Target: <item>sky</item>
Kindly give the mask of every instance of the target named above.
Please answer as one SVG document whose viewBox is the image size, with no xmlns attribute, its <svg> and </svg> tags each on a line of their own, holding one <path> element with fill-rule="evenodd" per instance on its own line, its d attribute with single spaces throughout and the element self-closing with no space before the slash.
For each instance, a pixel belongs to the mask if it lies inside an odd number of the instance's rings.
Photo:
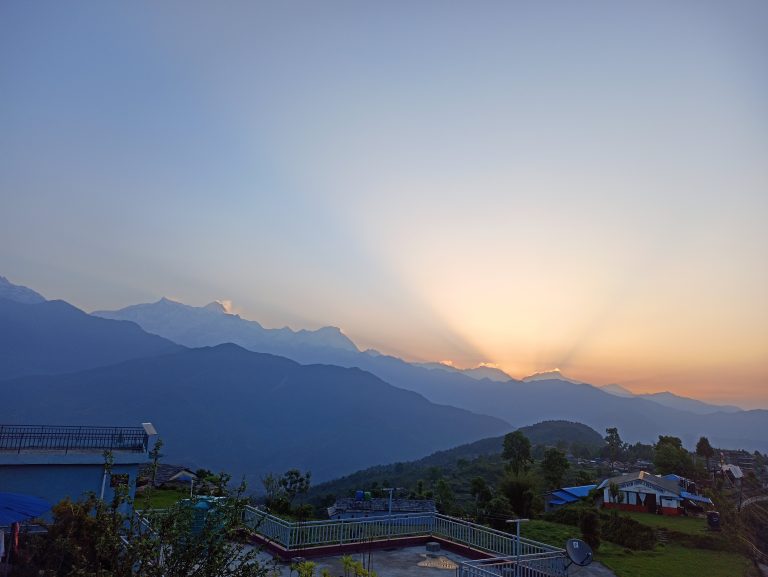
<svg viewBox="0 0 768 577">
<path fill-rule="evenodd" d="M 166 296 L 194 305 L 229 298 L 236 312 L 269 326 L 339 326 L 358 344 L 413 360 L 445 360 L 462 367 L 491 363 L 517 377 L 557 367 L 573 378 L 598 384 L 621 383 L 640 393 L 662 390 L 751 407 L 768 407 L 768 34 L 768 3 L 758 1 L 545 2 L 537 1 L 247 2 L 32 2 L 9 0 L 0 3 L 0 275 L 90 311 L 117 308 Z"/>
</svg>

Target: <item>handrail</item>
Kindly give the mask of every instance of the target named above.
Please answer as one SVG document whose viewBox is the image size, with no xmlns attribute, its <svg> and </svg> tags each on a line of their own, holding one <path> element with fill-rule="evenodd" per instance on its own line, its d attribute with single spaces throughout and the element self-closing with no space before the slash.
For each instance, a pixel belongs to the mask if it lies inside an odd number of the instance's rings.
<svg viewBox="0 0 768 577">
<path fill-rule="evenodd" d="M 288 521 L 259 509 L 247 505 L 244 515 L 246 524 L 268 541 L 275 543 L 287 550 L 309 549 L 315 547 L 360 543 L 396 538 L 420 536 L 435 536 L 465 546 L 501 556 L 543 554 L 564 556 L 564 550 L 545 543 L 512 535 L 498 530 L 464 520 L 437 513 L 417 513 L 375 516 L 364 518 L 299 522 Z"/>
<path fill-rule="evenodd" d="M 567 577 L 568 571 L 564 553 L 553 551 L 548 552 L 523 555 L 512 557 L 502 557 L 462 562 L 457 572 L 457 577 L 509 577 L 513 576 L 526 577 Z"/>
<path fill-rule="evenodd" d="M 768 563 L 768 555 L 762 551 L 753 543 L 748 539 L 744 537 L 739 537 L 743 542 L 747 544 L 755 558 L 761 563 L 766 564 Z"/>
<path fill-rule="evenodd" d="M 468 521 L 436 513 L 435 517 L 455 522 L 457 522 L 484 532 L 508 538 L 511 537 L 517 539 L 517 536 L 495 529 Z M 545 549 L 556 551 L 564 551 L 564 549 L 523 537 L 519 537 L 521 542 L 535 546 L 539 546 Z"/>
<path fill-rule="evenodd" d="M 305 552 L 322 547 L 366 544 L 408 537 L 434 537 L 495 556 L 475 561 L 463 561 L 457 570 L 456 577 L 562 577 L 567 577 L 566 555 L 563 549 L 507 533 L 464 520 L 436 513 L 414 513 L 339 520 L 296 522 L 286 520 L 246 504 L 242 522 L 269 544 L 275 544 L 287 554 Z M 152 530 L 142 510 L 137 512 L 142 529 Z"/>
<path fill-rule="evenodd" d="M 23 450 L 62 450 L 66 453 L 72 450 L 84 449 L 123 450 L 142 452 L 147 451 L 148 435 L 142 427 L 63 426 L 39 425 L 8 425 L 0 424 L 0 450 L 11 450 L 19 453 Z"/>
</svg>

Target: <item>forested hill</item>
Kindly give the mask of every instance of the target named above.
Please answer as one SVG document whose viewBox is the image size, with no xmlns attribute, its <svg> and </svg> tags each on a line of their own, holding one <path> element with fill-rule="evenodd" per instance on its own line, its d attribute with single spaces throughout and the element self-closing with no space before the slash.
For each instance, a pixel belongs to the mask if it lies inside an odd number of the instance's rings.
<svg viewBox="0 0 768 577">
<path fill-rule="evenodd" d="M 358 489 L 367 490 L 393 486 L 415 492 L 419 481 L 424 481 L 427 488 L 438 479 L 446 478 L 459 494 L 464 488 L 468 492 L 471 479 L 477 476 L 484 477 L 489 484 L 494 485 L 503 475 L 503 463 L 501 458 L 504 436 L 498 436 L 477 441 L 434 453 L 416 461 L 395 463 L 371 467 L 340 478 L 317 485 L 310 490 L 309 500 L 316 504 L 325 501 L 331 501 L 333 497 L 343 497 Z M 605 444 L 603 437 L 596 431 L 581 423 L 565 421 L 546 421 L 518 429 L 530 439 L 532 447 L 558 446 L 568 451 L 575 447 L 585 449 L 592 453 L 598 452 Z"/>
<path fill-rule="evenodd" d="M 570 450 L 574 445 L 592 450 L 602 448 L 605 444 L 603 436 L 592 428 L 581 423 L 561 420 L 545 421 L 518 429 L 530 439 L 531 445 L 560 446 Z M 497 452 L 501 451 L 503 437 L 497 438 L 498 444 Z M 479 440 L 476 444 L 484 442 Z"/>
</svg>

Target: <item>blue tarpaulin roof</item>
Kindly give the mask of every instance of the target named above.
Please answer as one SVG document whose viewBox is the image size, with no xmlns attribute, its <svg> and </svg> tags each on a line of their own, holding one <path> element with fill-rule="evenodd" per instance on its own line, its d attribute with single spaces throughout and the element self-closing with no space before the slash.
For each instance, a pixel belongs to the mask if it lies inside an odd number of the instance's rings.
<svg viewBox="0 0 768 577">
<path fill-rule="evenodd" d="M 51 509 L 51 505 L 46 501 L 37 497 L 21 494 L 0 492 L 0 525 L 8 525 L 15 522 L 19 522 L 37 517 Z"/>
<path fill-rule="evenodd" d="M 578 486 L 572 487 L 566 487 L 562 489 L 562 490 L 567 492 L 580 498 L 588 496 L 589 492 L 597 487 L 594 483 L 589 485 Z"/>
<path fill-rule="evenodd" d="M 680 492 L 681 497 L 688 500 L 712 504 L 712 500 L 707 497 L 690 493 L 685 491 Z"/>
<path fill-rule="evenodd" d="M 572 487 L 567 487 L 551 491 L 552 499 L 549 504 L 556 505 L 561 505 L 578 501 L 581 498 L 588 496 L 589 492 L 597 486 L 593 484 L 594 485 L 588 485 Z"/>
<path fill-rule="evenodd" d="M 669 480 L 673 481 L 678 482 L 685 479 L 684 478 L 675 474 L 667 474 L 661 478 Z"/>
</svg>

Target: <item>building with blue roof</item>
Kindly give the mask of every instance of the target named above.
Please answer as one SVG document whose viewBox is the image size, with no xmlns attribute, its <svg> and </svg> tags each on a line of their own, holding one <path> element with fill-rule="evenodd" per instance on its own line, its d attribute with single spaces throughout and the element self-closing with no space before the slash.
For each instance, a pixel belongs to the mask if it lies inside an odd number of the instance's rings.
<svg viewBox="0 0 768 577">
<path fill-rule="evenodd" d="M 712 505 L 712 501 L 707 497 L 697 494 L 695 484 L 680 476 L 673 474 L 661 476 L 652 474 L 645 471 L 640 471 L 607 479 L 597 487 L 602 490 L 602 499 L 604 508 L 678 516 L 686 507 L 696 510 L 700 510 L 702 505 Z M 619 489 L 618 498 L 614 498 L 610 490 L 611 485 L 616 485 Z"/>
<path fill-rule="evenodd" d="M 595 489 L 597 486 L 596 484 L 578 486 L 561 488 L 551 491 L 545 495 L 545 511 L 549 512 L 569 504 L 574 503 L 588 496 L 591 490 Z"/>
</svg>

